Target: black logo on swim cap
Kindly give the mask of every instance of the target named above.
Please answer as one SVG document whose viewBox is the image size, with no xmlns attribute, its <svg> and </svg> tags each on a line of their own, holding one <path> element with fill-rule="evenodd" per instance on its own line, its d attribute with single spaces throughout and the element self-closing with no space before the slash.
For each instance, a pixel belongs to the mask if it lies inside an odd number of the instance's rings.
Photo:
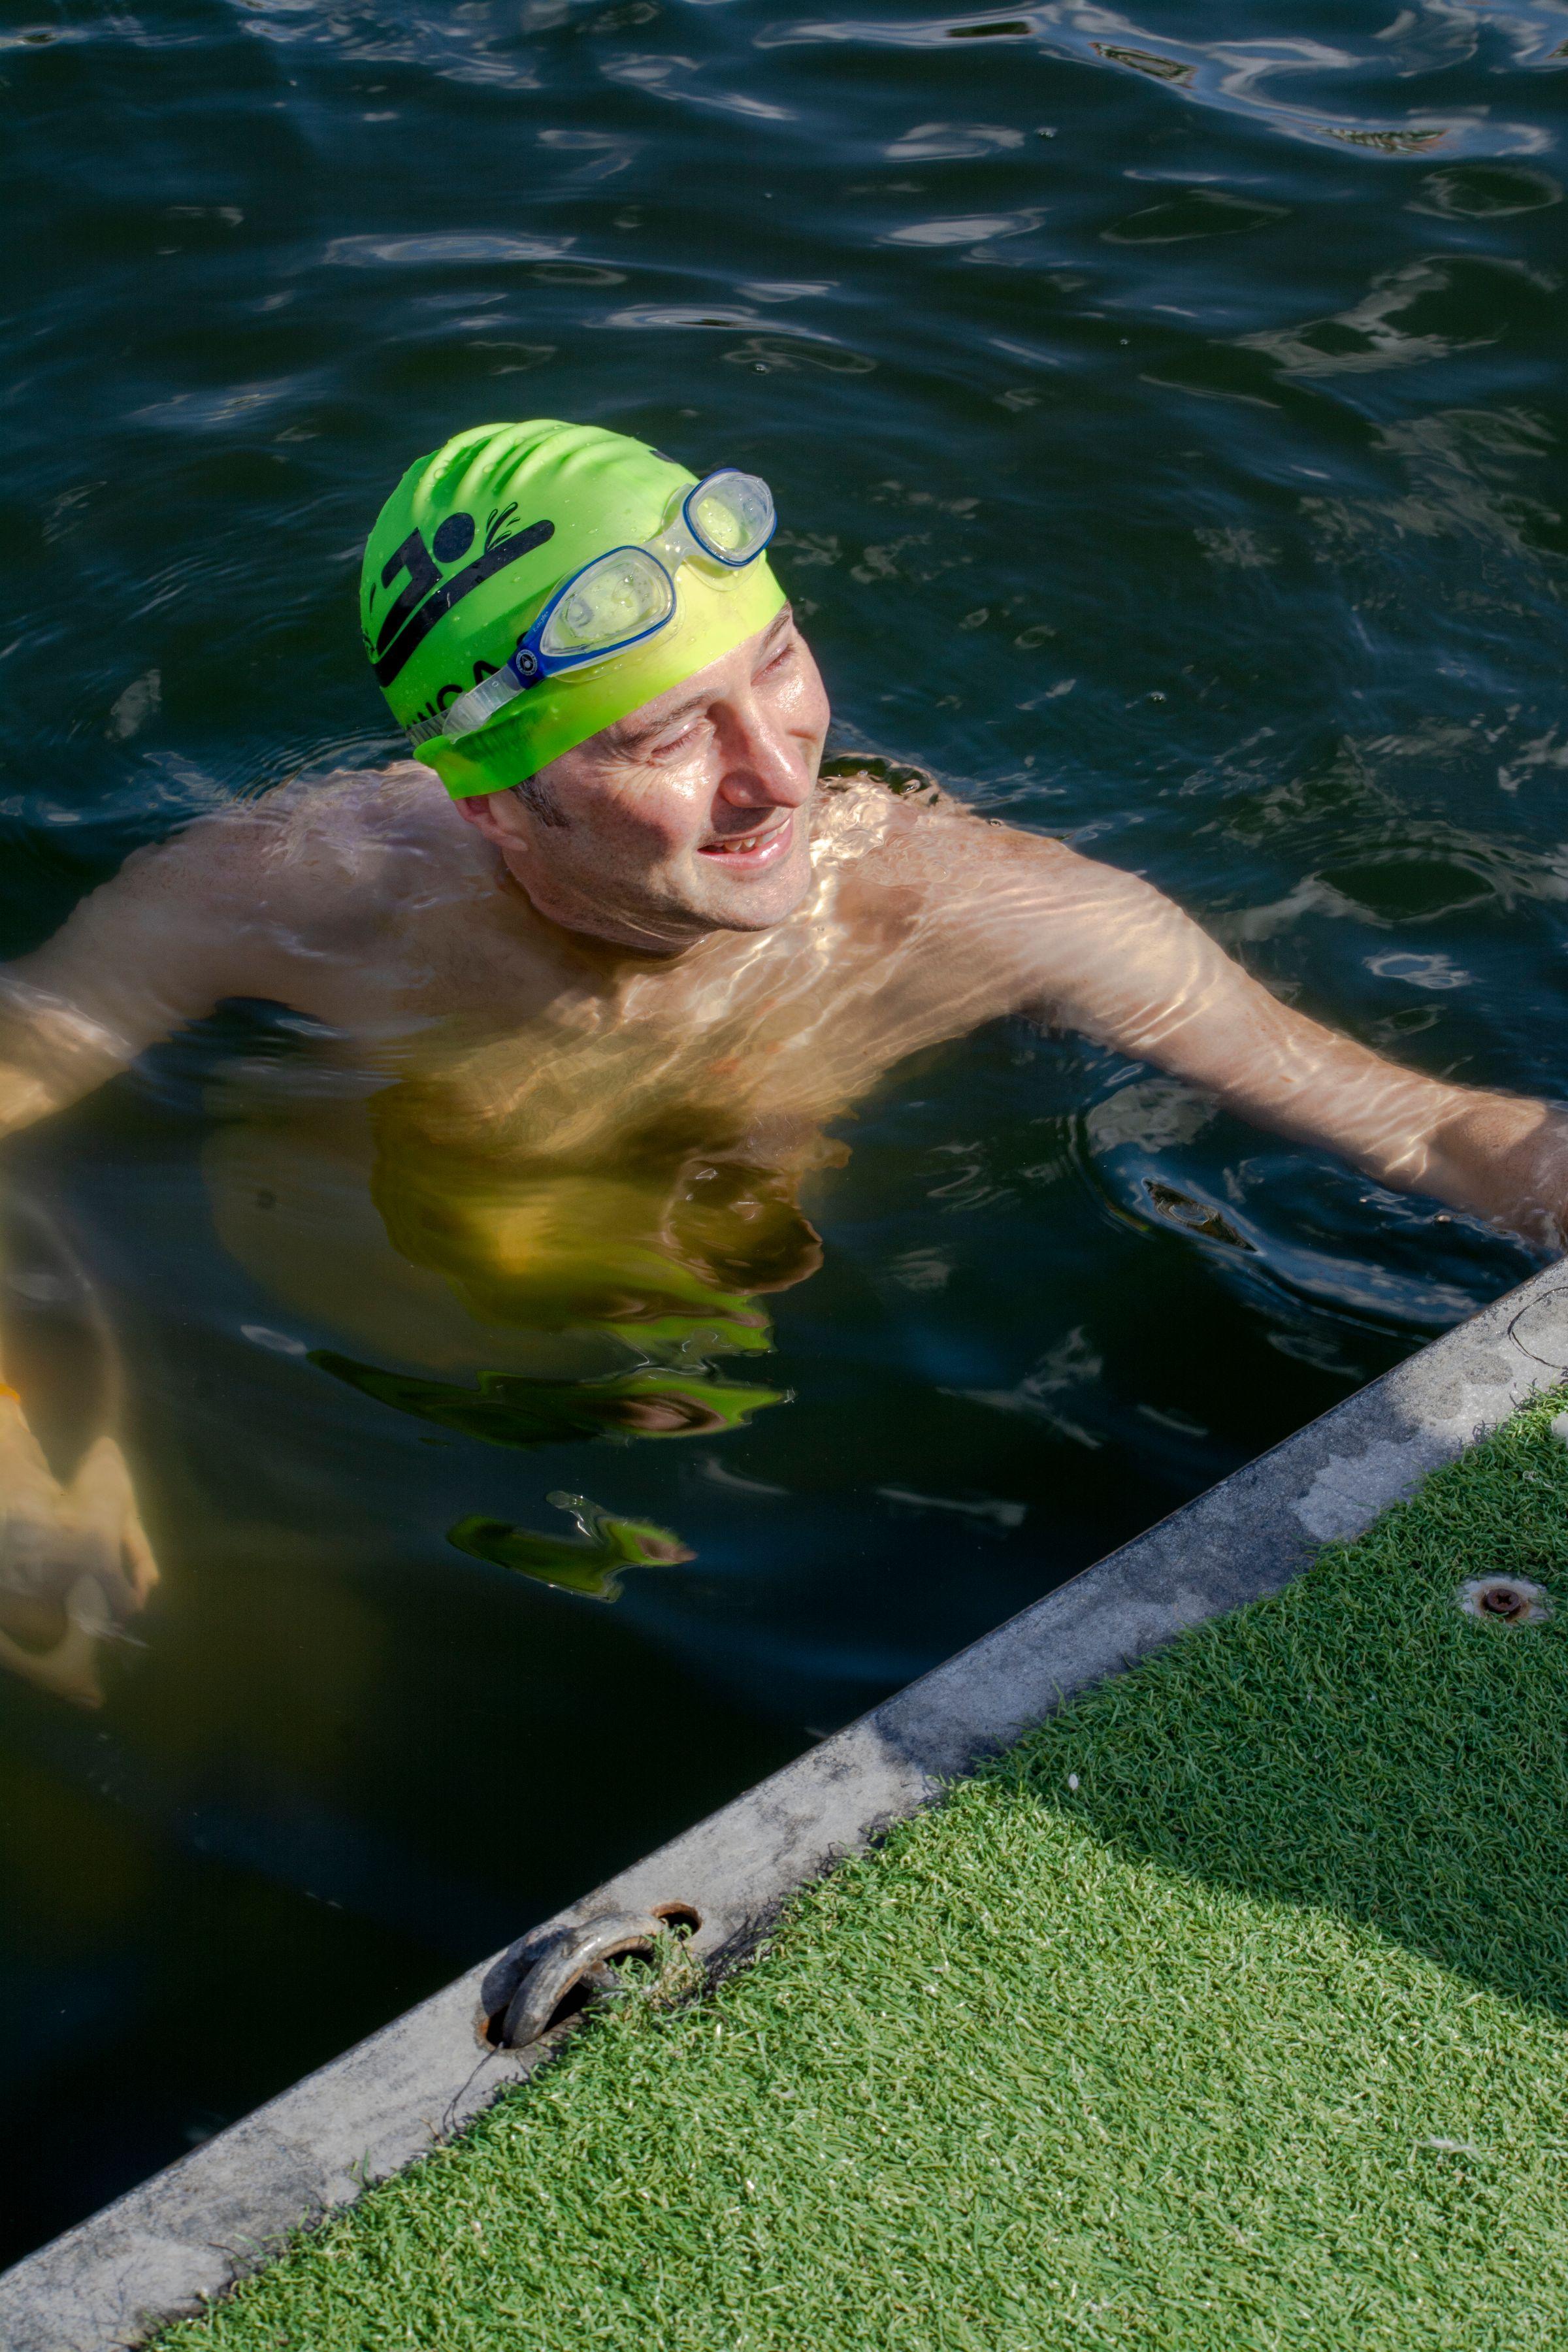
<svg viewBox="0 0 1568 2352">
<path fill-rule="evenodd" d="M 435 532 L 431 544 L 433 553 L 439 563 L 446 565 L 456 562 L 468 552 L 476 536 L 475 518 L 465 512 L 455 512 L 445 519 Z"/>
<path fill-rule="evenodd" d="M 447 517 L 435 534 L 432 551 L 416 528 L 384 564 L 379 584 L 389 589 L 402 572 L 408 577 L 382 622 L 374 642 L 374 673 L 384 688 L 391 685 L 437 623 L 474 589 L 552 538 L 555 528 L 552 520 L 542 520 L 504 537 L 494 535 L 499 518 L 492 518 L 484 553 L 442 583 L 436 557 L 452 560 L 472 544 L 476 526 L 467 514 Z M 453 524 L 466 525 L 467 535 L 458 546 L 442 542 Z"/>
</svg>

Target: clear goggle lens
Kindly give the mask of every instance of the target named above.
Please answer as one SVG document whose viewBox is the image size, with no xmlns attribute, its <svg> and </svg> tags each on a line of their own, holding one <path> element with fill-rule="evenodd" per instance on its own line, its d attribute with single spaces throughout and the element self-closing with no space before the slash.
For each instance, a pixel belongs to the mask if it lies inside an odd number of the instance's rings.
<svg viewBox="0 0 1568 2352">
<path fill-rule="evenodd" d="M 775 518 L 773 498 L 765 481 L 736 470 L 726 470 L 706 478 L 687 499 L 683 510 L 689 529 L 703 551 L 730 567 L 746 562 L 761 552 L 773 534 Z"/>
<path fill-rule="evenodd" d="M 549 659 L 608 652 L 636 640 L 668 619 L 674 608 L 674 588 L 662 564 L 640 549 L 617 550 L 589 566 L 573 582 L 550 615 L 540 641 L 540 652 Z"/>
</svg>

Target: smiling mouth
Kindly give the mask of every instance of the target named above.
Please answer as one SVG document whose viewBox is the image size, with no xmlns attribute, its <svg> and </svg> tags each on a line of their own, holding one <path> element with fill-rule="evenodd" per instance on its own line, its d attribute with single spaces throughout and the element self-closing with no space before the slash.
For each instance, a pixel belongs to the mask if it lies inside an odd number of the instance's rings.
<svg viewBox="0 0 1568 2352">
<path fill-rule="evenodd" d="M 729 863 L 753 866 L 771 862 L 786 847 L 791 827 L 791 817 L 787 814 L 771 824 L 760 827 L 746 835 L 729 837 L 702 845 L 700 854 Z"/>
</svg>

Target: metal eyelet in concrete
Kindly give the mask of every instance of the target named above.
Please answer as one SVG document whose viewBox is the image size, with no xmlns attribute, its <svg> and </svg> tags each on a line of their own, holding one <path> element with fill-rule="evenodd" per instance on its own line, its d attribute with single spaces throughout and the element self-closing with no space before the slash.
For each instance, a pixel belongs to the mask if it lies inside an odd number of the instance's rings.
<svg viewBox="0 0 1568 2352">
<path fill-rule="evenodd" d="M 585 1923 L 555 1940 L 526 1972 L 508 2005 L 497 2042 L 502 2048 L 521 2049 L 537 2041 L 550 2027 L 573 1990 L 585 1979 L 596 1979 L 599 1990 L 608 1989 L 607 1972 L 601 1974 L 605 1961 L 634 1953 L 650 1955 L 657 1948 L 664 1922 L 651 1913 L 616 1913 Z"/>
</svg>

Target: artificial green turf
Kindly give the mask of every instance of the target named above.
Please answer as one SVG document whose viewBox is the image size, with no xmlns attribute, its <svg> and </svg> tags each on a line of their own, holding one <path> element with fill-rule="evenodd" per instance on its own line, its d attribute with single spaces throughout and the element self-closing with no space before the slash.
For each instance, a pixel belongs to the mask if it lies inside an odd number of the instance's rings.
<svg viewBox="0 0 1568 2352">
<path fill-rule="evenodd" d="M 798 1900 L 763 1958 L 684 2007 L 628 1992 L 467 2135 L 319 2229 L 209 2315 L 161 2338 L 165 2352 L 486 2352 L 656 2347 L 676 2352 L 1047 2352 L 1047 2347 L 1515 2352 L 1568 2339 L 1568 1951 L 1562 1897 L 1568 1805 L 1568 1619 L 1516 1629 L 1463 1617 L 1452 1598 L 1462 1578 L 1497 1569 L 1531 1575 L 1568 1601 L 1568 1455 L 1545 1429 L 1559 1397 L 1526 1412 L 1349 1548 L 1334 1548 L 1283 1595 L 1207 1626 L 1065 1709 L 1012 1754 Z"/>
</svg>

